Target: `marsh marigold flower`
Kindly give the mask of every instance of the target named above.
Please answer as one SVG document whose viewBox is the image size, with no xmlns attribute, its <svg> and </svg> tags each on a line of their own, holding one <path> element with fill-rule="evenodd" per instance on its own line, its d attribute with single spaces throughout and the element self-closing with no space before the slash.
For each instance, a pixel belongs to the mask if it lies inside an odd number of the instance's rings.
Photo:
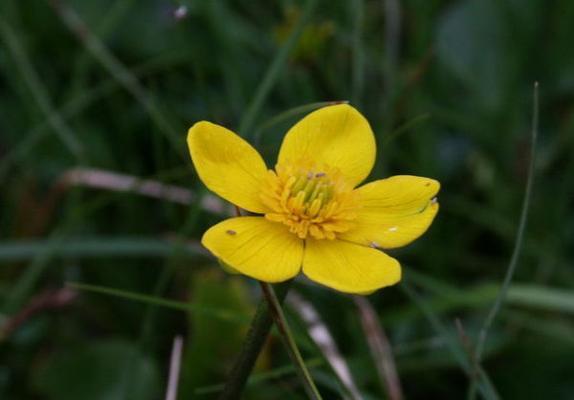
<svg viewBox="0 0 574 400">
<path fill-rule="evenodd" d="M 210 190 L 230 202 L 254 215 L 230 218 L 210 228 L 202 237 L 202 244 L 223 262 L 238 272 L 262 281 L 279 282 L 295 277 L 301 270 L 309 279 L 342 292 L 365 294 L 400 281 L 401 271 L 399 262 L 382 251 L 407 245 L 425 232 L 433 220 L 439 208 L 436 198 L 440 185 L 436 180 L 414 176 L 395 176 L 358 186 L 369 174 L 374 164 L 376 152 L 375 138 L 368 122 L 357 110 L 345 103 L 323 108 L 308 114 L 288 131 L 281 146 L 275 169 L 269 169 L 257 151 L 243 139 L 224 127 L 205 121 L 198 122 L 189 130 L 187 140 L 192 160 L 200 178 Z"/>
</svg>

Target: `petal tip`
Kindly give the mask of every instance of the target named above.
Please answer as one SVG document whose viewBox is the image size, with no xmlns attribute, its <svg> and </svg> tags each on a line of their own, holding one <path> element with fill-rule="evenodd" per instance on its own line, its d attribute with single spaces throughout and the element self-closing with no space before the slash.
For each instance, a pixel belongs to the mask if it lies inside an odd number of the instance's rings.
<svg viewBox="0 0 574 400">
<path fill-rule="evenodd" d="M 401 278 L 401 267 L 399 261 L 381 251 L 342 241 L 327 243 L 323 241 L 310 241 L 306 249 L 303 264 L 303 273 L 311 280 L 321 285 L 340 292 L 350 294 L 370 294 L 382 288 L 396 284 Z"/>
<path fill-rule="evenodd" d="M 435 197 L 438 193 L 440 191 L 441 185 L 439 181 L 431 178 L 428 178 L 428 180 L 425 184 L 425 185 L 430 187 L 431 189 L 431 197 Z"/>
<path fill-rule="evenodd" d="M 206 133 L 214 127 L 218 127 L 219 126 L 215 124 L 208 121 L 203 120 L 195 123 L 188 129 L 187 136 L 187 140 L 188 144 L 191 144 L 192 139 L 197 137 L 197 135 L 202 133 Z"/>
<path fill-rule="evenodd" d="M 188 130 L 187 143 L 192 162 L 200 179 L 210 190 L 226 200 L 246 210 L 257 213 L 264 213 L 267 209 L 260 200 L 259 191 L 267 175 L 267 167 L 261 155 L 245 140 L 232 131 L 222 126 L 206 121 L 198 121 Z"/>
</svg>

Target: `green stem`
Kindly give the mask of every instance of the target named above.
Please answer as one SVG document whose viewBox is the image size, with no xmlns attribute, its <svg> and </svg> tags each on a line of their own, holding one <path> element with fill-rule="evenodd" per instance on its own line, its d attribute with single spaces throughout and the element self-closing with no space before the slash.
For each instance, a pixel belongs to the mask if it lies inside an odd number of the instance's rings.
<svg viewBox="0 0 574 400">
<path fill-rule="evenodd" d="M 482 356 L 488 333 L 507 296 L 521 254 L 528 217 L 535 173 L 535 165 L 536 157 L 539 115 L 539 103 L 538 82 L 534 83 L 533 98 L 532 127 L 531 134 L 530 157 L 528 168 L 528 174 L 518 229 L 511 258 L 502 284 L 499 293 L 480 330 L 478 340 L 474 354 L 475 364 L 475 369 L 479 367 L 482 359 Z M 469 400 L 473 400 L 476 396 L 477 386 L 475 372 L 472 376 L 467 397 Z"/>
<path fill-rule="evenodd" d="M 231 371 L 229 377 L 221 394 L 218 400 L 235 400 L 239 398 L 248 378 L 268 336 L 272 325 L 272 313 L 267 300 L 262 300 L 258 306 L 256 313 L 251 323 L 248 334 L 240 354 Z M 278 304 L 281 304 L 285 298 L 292 281 L 288 281 L 276 286 L 277 292 L 276 299 Z"/>
<path fill-rule="evenodd" d="M 270 307 L 272 315 L 276 325 L 287 348 L 290 356 L 294 364 L 297 368 L 297 372 L 303 383 L 309 398 L 316 400 L 321 400 L 322 398 L 306 366 L 293 337 L 281 306 L 281 303 L 277 297 L 273 288 L 269 283 L 260 282 L 264 295 Z"/>
</svg>

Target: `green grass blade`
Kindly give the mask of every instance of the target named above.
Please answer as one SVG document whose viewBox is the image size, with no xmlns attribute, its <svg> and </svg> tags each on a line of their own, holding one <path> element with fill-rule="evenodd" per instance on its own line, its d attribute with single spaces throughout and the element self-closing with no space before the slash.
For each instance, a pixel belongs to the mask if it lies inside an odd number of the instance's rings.
<svg viewBox="0 0 574 400">
<path fill-rule="evenodd" d="M 263 292 L 272 314 L 275 324 L 279 331 L 290 356 L 297 370 L 297 372 L 310 399 L 318 400 L 322 400 L 322 397 L 318 390 L 314 381 L 301 355 L 293 335 L 278 298 L 271 284 L 264 282 L 260 282 Z"/>
<path fill-rule="evenodd" d="M 273 321 L 271 314 L 270 306 L 266 300 L 262 299 L 259 304 L 251 322 L 250 327 L 240 353 L 235 361 L 221 394 L 218 398 L 221 400 L 232 400 L 240 398 L 247 380 L 253 369 L 256 361 L 271 330 Z M 278 301 L 283 302 L 292 282 L 291 280 L 276 285 Z"/>
<path fill-rule="evenodd" d="M 33 98 L 41 112 L 45 115 L 52 129 L 64 145 L 75 157 L 79 163 L 85 158 L 85 152 L 82 146 L 71 129 L 63 120 L 59 114 L 55 111 L 46 88 L 43 84 L 38 74 L 34 69 L 17 34 L 11 26 L 4 18 L 0 17 L 0 34 L 3 40 L 6 44 L 23 79 L 32 94 Z"/>
<path fill-rule="evenodd" d="M 480 331 L 474 357 L 478 366 L 481 361 L 481 359 L 488 333 L 507 296 L 508 291 L 517 266 L 523 245 L 524 233 L 526 229 L 534 180 L 539 114 L 539 106 L 538 83 L 535 82 L 533 96 L 533 107 L 532 124 L 530 150 L 530 159 L 528 169 L 528 175 L 521 213 L 519 224 L 512 255 L 499 293 L 489 313 L 484 321 Z M 473 379 L 471 381 L 468 398 L 473 399 L 475 396 L 475 385 Z"/>
<path fill-rule="evenodd" d="M 3 310 L 8 314 L 12 314 L 21 307 L 32 290 L 55 253 L 66 246 L 62 246 L 64 242 L 63 237 L 59 231 L 54 232 L 49 240 L 44 241 L 42 248 L 35 252 L 26 252 L 27 256 L 33 260 L 25 269 L 12 289 L 9 293 L 4 303 Z M 0 249 L 5 245 L 0 244 Z M 2 260 L 0 255 L 0 262 Z"/>
<path fill-rule="evenodd" d="M 364 0 L 354 0 L 349 3 L 350 10 L 353 14 L 352 52 L 351 83 L 351 98 L 354 105 L 359 106 L 363 96 L 365 80 L 365 53 L 363 45 L 363 30 L 365 26 L 365 20 L 364 11 L 365 7 Z"/>
<path fill-rule="evenodd" d="M 199 306 L 182 302 L 175 301 L 153 296 L 112 288 L 75 282 L 68 282 L 67 285 L 72 288 L 83 291 L 101 294 L 120 298 L 133 301 L 171 309 L 179 311 L 200 313 L 212 317 L 227 321 L 239 323 L 246 323 L 250 321 L 247 316 L 241 316 L 236 313 L 231 313 L 221 309 L 217 309 L 210 307 Z"/>
<path fill-rule="evenodd" d="M 513 285 L 508 288 L 507 299 L 510 304 L 521 305 L 554 312 L 561 312 L 574 315 L 574 293 L 570 290 L 563 290 L 535 285 Z"/>
<path fill-rule="evenodd" d="M 125 0 L 112 3 L 102 20 L 94 30 L 95 34 L 102 40 L 107 39 L 112 33 L 118 25 L 126 16 L 135 2 L 135 0 Z M 88 52 L 81 51 L 73 63 L 73 73 L 70 86 L 70 92 L 74 94 L 79 94 L 86 89 L 86 85 L 90 70 L 93 64 L 93 59 Z"/>
<path fill-rule="evenodd" d="M 239 132 L 243 137 L 251 130 L 257 116 L 264 102 L 278 79 L 280 74 L 288 59 L 290 52 L 297 44 L 300 36 L 311 17 L 317 4 L 318 0 L 307 0 L 302 14 L 290 35 L 285 43 L 279 50 L 275 56 L 268 70 L 262 80 L 253 99 L 250 103 L 239 125 Z"/>
<path fill-rule="evenodd" d="M 431 115 L 429 113 L 425 113 L 417 116 L 408 121 L 402 125 L 398 127 L 383 138 L 382 145 L 383 147 L 386 146 L 396 139 L 401 135 L 414 127 L 424 121 L 430 118 Z"/>
<path fill-rule="evenodd" d="M 54 112 L 59 115 L 62 120 L 66 122 L 80 114 L 99 101 L 112 94 L 122 86 L 115 80 L 110 78 L 93 87 L 84 89 Z M 10 167 L 22 158 L 36 149 L 42 142 L 50 132 L 51 124 L 50 116 L 46 116 L 45 120 L 33 127 L 26 133 L 22 135 L 22 139 L 7 153 L 0 160 L 0 181 L 2 181 Z M 138 78 L 146 77 L 156 73 L 163 68 L 170 67 L 176 64 L 180 64 L 184 58 L 176 54 L 171 54 L 168 56 L 163 56 L 145 63 L 133 69 L 132 73 Z"/>
<path fill-rule="evenodd" d="M 47 1 L 55 10 L 65 25 L 111 76 L 121 84 L 142 106 L 159 129 L 166 137 L 175 151 L 183 160 L 187 161 L 186 148 L 183 133 L 177 131 L 149 93 L 148 94 L 131 71 L 120 62 L 88 27 L 74 10 L 68 6 L 63 2 Z"/>
<path fill-rule="evenodd" d="M 407 279 L 403 279 L 400 287 L 407 296 L 420 310 L 436 332 L 444 341 L 449 351 L 466 374 L 470 376 L 475 372 L 468 356 L 457 339 L 445 325 L 441 321 L 433 309 L 427 304 L 426 300 L 417 293 L 410 285 Z M 489 400 L 499 399 L 499 396 L 485 371 L 480 366 L 476 372 L 478 389 L 485 398 Z"/>
<path fill-rule="evenodd" d="M 144 238 L 118 237 L 110 237 L 108 238 L 78 239 L 66 238 L 64 246 L 55 245 L 51 240 L 39 240 L 4 242 L 0 242 L 0 262 L 15 262 L 28 260 L 46 252 L 50 252 L 55 256 L 67 258 L 131 257 L 163 257 L 170 254 L 173 250 L 177 248 L 177 244 L 167 240 Z M 195 256 L 206 253 L 198 244 L 186 244 L 181 247 L 183 252 L 187 256 Z"/>
<path fill-rule="evenodd" d="M 433 279 L 422 279 L 410 271 L 405 276 L 416 285 L 434 294 L 433 299 L 426 301 L 427 307 L 435 313 L 440 314 L 452 312 L 462 308 L 474 309 L 483 307 L 496 299 L 499 294 L 499 285 L 494 283 L 488 283 L 461 290 L 440 283 L 436 284 Z M 574 315 L 574 295 L 572 291 L 539 285 L 514 283 L 508 289 L 506 302 L 514 308 L 524 308 L 555 313 L 569 314 Z M 409 319 L 417 317 L 416 311 L 412 306 L 388 313 L 385 317 L 385 321 L 399 321 L 404 322 Z"/>
</svg>

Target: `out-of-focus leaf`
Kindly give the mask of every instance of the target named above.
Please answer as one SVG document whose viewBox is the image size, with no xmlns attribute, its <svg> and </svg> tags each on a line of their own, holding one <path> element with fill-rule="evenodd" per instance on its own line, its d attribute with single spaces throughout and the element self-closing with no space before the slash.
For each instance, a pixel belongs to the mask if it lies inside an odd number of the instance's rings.
<svg viewBox="0 0 574 400">
<path fill-rule="evenodd" d="M 186 378 L 182 385 L 182 398 L 193 398 L 194 388 L 225 381 L 227 372 L 232 365 L 228 362 L 238 354 L 247 331 L 247 325 L 239 325 L 233 322 L 218 320 L 194 313 L 189 313 L 190 330 L 192 339 L 184 356 L 182 376 Z M 199 304 L 204 307 L 223 309 L 241 316 L 250 315 L 253 311 L 253 306 L 249 299 L 245 277 L 225 275 L 216 267 L 195 274 L 192 283 L 190 296 L 192 305 Z"/>
<path fill-rule="evenodd" d="M 121 341 L 101 341 L 82 346 L 73 346 L 54 353 L 45 361 L 34 377 L 34 386 L 43 398 L 54 400 L 123 400 L 127 373 L 132 373 L 141 379 L 129 390 L 131 398 L 142 400 L 150 400 L 158 398 L 159 382 L 159 376 L 157 368 L 151 360 L 138 352 L 133 344 Z M 132 366 L 133 370 L 127 371 L 127 366 Z"/>
<path fill-rule="evenodd" d="M 495 109 L 501 105 L 502 97 L 507 87 L 513 67 L 515 52 L 508 51 L 512 43 L 511 30 L 505 20 L 501 3 L 495 0 L 467 0 L 457 3 L 443 17 L 438 26 L 437 43 L 437 51 L 439 59 L 445 67 L 473 93 L 479 96 L 479 103 L 489 109 Z"/>
</svg>

